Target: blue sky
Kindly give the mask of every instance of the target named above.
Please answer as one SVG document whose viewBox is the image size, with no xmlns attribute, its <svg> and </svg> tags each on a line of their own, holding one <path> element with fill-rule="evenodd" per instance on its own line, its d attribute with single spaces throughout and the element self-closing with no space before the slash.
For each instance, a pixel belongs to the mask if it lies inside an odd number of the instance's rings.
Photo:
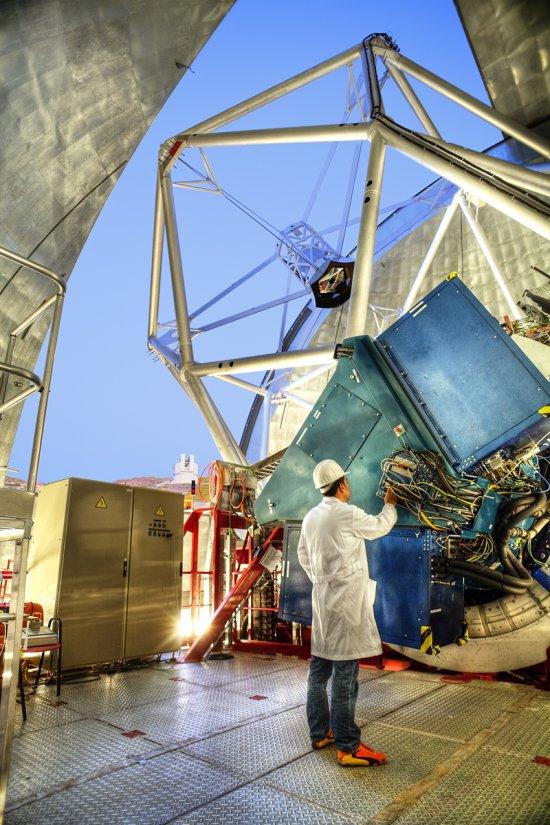
<svg viewBox="0 0 550 825">
<path fill-rule="evenodd" d="M 146 336 L 156 157 L 160 143 L 170 136 L 351 46 L 373 31 L 390 32 L 404 54 L 487 102 L 486 93 L 452 0 L 366 2 L 362 0 L 238 0 L 177 87 L 135 153 L 106 204 L 73 271 L 64 312 L 39 475 L 43 482 L 73 476 L 110 480 L 138 475 L 169 475 L 180 452 L 194 453 L 201 468 L 218 455 L 201 417 L 168 372 L 147 353 Z M 189 305 L 192 309 L 274 252 L 275 240 L 222 198 L 180 190 L 175 192 Z M 328 148 L 324 145 L 215 149 L 208 155 L 224 187 L 281 229 L 301 218 Z M 340 122 L 345 103 L 346 72 L 342 70 L 228 126 L 242 128 Z M 276 344 L 280 309 L 197 339 L 196 358 L 201 360 L 271 351 Z M 421 86 L 416 87 L 446 138 L 478 149 L 498 141 L 498 132 Z M 349 144 L 340 149 L 310 219 L 317 228 L 339 222 L 352 150 Z M 210 321 L 283 294 L 286 286 L 286 272 L 280 263 L 200 320 Z M 381 204 L 391 204 L 408 198 L 434 177 L 426 170 L 390 151 Z M 253 395 L 210 379 L 208 386 L 235 432 L 240 434 Z M 26 474 L 34 408 L 32 398 L 26 407 L 9 465 Z M 416 129 L 416 123 L 388 83 L 386 104 L 388 113 Z M 174 318 L 165 271 L 160 314 L 162 321 Z M 351 216 L 356 217 L 368 151 L 364 149 Z M 189 163 L 197 163 L 197 152 L 188 152 Z M 353 247 L 351 231 L 344 246 Z M 174 173 L 175 180 L 184 176 L 181 168 Z"/>
</svg>

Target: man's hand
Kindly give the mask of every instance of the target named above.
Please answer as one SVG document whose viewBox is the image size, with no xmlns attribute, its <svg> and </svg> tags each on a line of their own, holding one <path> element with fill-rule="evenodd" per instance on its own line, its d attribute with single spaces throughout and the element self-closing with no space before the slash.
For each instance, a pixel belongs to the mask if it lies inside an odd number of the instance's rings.
<svg viewBox="0 0 550 825">
<path fill-rule="evenodd" d="M 398 500 L 394 492 L 391 487 L 387 487 L 385 492 L 384 499 L 384 503 L 396 506 L 398 502 Z"/>
</svg>

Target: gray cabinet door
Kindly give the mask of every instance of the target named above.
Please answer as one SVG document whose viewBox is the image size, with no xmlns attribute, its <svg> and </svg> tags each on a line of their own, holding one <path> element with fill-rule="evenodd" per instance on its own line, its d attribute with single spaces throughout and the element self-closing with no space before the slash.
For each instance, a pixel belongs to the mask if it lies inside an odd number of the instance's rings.
<svg viewBox="0 0 550 825">
<path fill-rule="evenodd" d="M 126 581 L 125 575 L 132 501 L 132 491 L 122 486 L 104 484 L 82 479 L 71 479 L 69 494 L 69 511 L 63 553 L 57 611 L 63 622 L 63 666 L 68 668 L 84 664 L 112 661 L 122 657 Z"/>
<path fill-rule="evenodd" d="M 183 496 L 137 488 L 134 491 L 134 498 L 127 606 L 127 617 L 124 656 L 129 658 L 166 651 L 178 650 L 181 644 L 180 616 L 181 606 L 181 587 L 180 566 L 182 555 Z"/>
</svg>

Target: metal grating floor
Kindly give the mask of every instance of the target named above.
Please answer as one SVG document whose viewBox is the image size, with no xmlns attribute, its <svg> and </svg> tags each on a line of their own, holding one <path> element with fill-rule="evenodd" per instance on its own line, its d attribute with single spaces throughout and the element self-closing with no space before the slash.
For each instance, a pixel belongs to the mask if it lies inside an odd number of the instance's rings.
<svg viewBox="0 0 550 825">
<path fill-rule="evenodd" d="M 390 762 L 381 768 L 352 770 L 339 767 L 333 747 L 320 752 L 311 752 L 304 710 L 307 664 L 296 659 L 238 654 L 233 659 L 198 665 L 180 665 L 134 670 L 63 687 L 61 704 L 56 704 L 54 688 L 41 688 L 28 702 L 28 722 L 17 716 L 6 817 L 6 825 L 38 825 L 55 820 L 66 825 L 164 825 L 168 823 L 301 823 L 365 825 L 453 825 L 468 823 L 550 824 L 550 767 L 533 759 L 538 756 L 550 757 L 550 696 L 532 688 L 491 682 L 445 683 L 438 674 L 361 670 L 357 715 L 362 725 L 364 740 L 388 752 Z"/>
</svg>

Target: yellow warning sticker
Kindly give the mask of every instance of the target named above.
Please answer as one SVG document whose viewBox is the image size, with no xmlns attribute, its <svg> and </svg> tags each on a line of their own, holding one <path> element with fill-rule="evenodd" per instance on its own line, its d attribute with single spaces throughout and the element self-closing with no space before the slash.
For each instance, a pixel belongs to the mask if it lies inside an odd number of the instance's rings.
<svg viewBox="0 0 550 825">
<path fill-rule="evenodd" d="M 102 495 L 95 506 L 98 509 L 107 509 L 107 503 L 104 497 Z"/>
<path fill-rule="evenodd" d="M 159 517 L 163 517 L 165 516 L 165 512 L 162 506 L 160 504 L 155 513 L 155 515 Z"/>
</svg>

